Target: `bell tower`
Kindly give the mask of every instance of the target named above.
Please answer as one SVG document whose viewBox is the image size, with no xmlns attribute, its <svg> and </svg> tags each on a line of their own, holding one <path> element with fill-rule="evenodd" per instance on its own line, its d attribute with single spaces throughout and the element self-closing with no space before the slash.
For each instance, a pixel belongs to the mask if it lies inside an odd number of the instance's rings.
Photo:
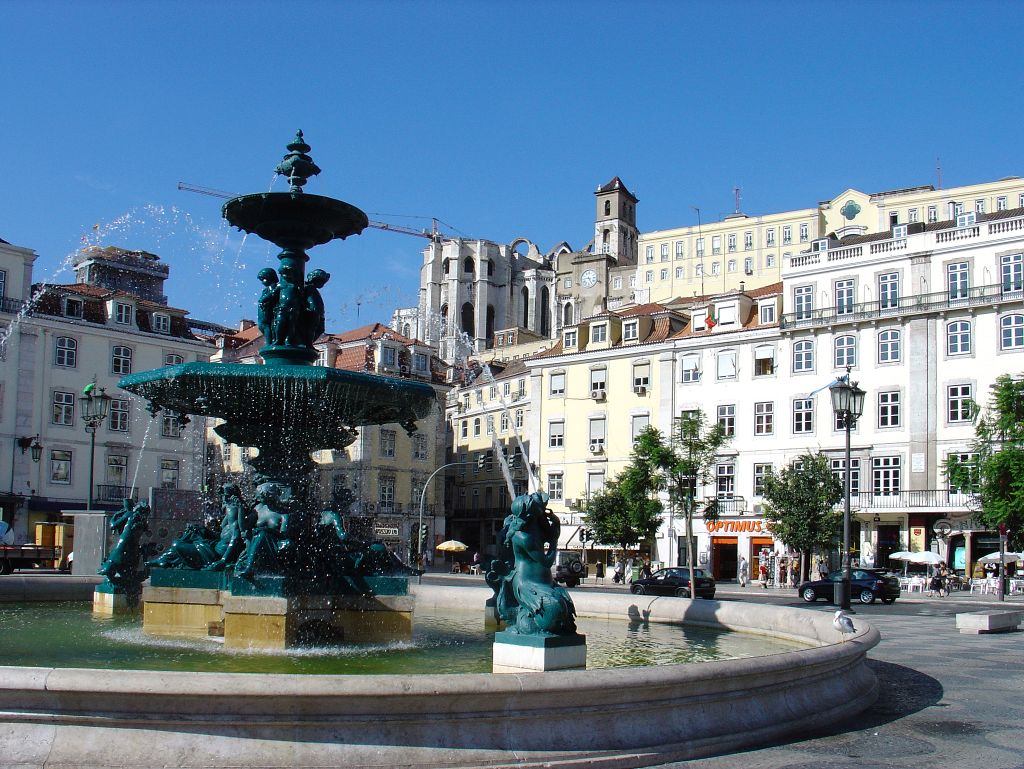
<svg viewBox="0 0 1024 769">
<path fill-rule="evenodd" d="M 610 255 L 618 264 L 636 263 L 638 252 L 638 233 L 636 225 L 636 205 L 638 200 L 625 186 L 617 176 L 596 190 L 596 206 L 594 252 Z"/>
</svg>

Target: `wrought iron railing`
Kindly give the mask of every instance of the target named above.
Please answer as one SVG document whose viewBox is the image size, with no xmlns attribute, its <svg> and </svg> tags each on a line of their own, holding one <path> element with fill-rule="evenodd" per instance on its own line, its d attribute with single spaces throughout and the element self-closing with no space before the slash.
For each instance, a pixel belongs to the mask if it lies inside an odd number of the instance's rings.
<svg viewBox="0 0 1024 769">
<path fill-rule="evenodd" d="M 133 502 L 138 500 L 138 490 L 126 486 L 110 484 L 98 484 L 96 487 L 96 501 L 119 503 L 126 499 L 131 499 Z"/>
<path fill-rule="evenodd" d="M 933 489 L 929 490 L 897 490 L 890 493 L 876 493 L 867 491 L 851 494 L 851 509 L 867 510 L 938 508 L 967 510 L 971 499 L 971 495 L 957 491 L 953 492 L 947 489 Z M 841 501 L 837 507 L 842 507 Z"/>
</svg>

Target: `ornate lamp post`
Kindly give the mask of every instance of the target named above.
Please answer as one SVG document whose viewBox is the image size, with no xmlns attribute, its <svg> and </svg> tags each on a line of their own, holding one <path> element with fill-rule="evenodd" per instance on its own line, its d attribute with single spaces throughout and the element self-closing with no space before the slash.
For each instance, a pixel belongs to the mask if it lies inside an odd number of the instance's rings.
<svg viewBox="0 0 1024 769">
<path fill-rule="evenodd" d="M 840 609 L 851 611 L 850 598 L 851 574 L 850 552 L 851 546 L 851 430 L 863 412 L 864 403 L 866 392 L 859 388 L 856 382 L 850 382 L 850 367 L 847 367 L 847 374 L 830 386 L 833 407 L 835 414 L 841 418 L 845 431 L 845 447 L 844 496 L 842 567 L 842 576 L 840 602 Z"/>
<path fill-rule="evenodd" d="M 14 490 L 14 458 L 15 460 L 14 448 L 17 447 L 21 449 L 22 456 L 30 449 L 32 461 L 36 463 L 40 461 L 43 447 L 39 440 L 39 434 L 33 437 L 27 436 L 18 437 L 12 447 L 10 492 L 13 496 Z"/>
<path fill-rule="evenodd" d="M 90 435 L 90 465 L 89 469 L 88 510 L 92 510 L 94 487 L 94 471 L 95 435 L 98 428 L 108 415 L 111 396 L 106 395 L 104 388 L 100 387 L 98 393 L 95 392 L 95 382 L 85 387 L 80 400 L 82 418 L 86 425 L 85 429 Z"/>
</svg>

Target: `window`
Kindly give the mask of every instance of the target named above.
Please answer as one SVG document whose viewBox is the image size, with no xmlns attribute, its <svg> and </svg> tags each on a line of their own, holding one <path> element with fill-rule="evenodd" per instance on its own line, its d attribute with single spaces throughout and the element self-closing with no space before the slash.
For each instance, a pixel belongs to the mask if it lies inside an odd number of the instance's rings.
<svg viewBox="0 0 1024 769">
<path fill-rule="evenodd" d="M 591 392 L 606 392 L 606 369 L 600 368 L 602 369 L 595 369 L 590 372 L 590 388 Z"/>
<path fill-rule="evenodd" d="M 550 500 L 563 500 L 563 473 L 549 473 L 547 477 L 547 489 Z"/>
<path fill-rule="evenodd" d="M 782 238 L 783 244 L 792 244 L 792 228 L 791 224 L 783 227 L 783 233 Z"/>
<path fill-rule="evenodd" d="M 969 354 L 971 351 L 971 325 L 969 321 L 955 321 L 947 324 L 947 354 L 951 356 L 956 355 Z"/>
<path fill-rule="evenodd" d="M 774 373 L 775 365 L 775 347 L 765 345 L 754 349 L 754 376 L 767 376 Z"/>
<path fill-rule="evenodd" d="M 171 329 L 171 320 L 169 315 L 162 313 L 154 313 L 152 317 L 153 323 L 153 330 L 158 333 L 169 334 Z"/>
<path fill-rule="evenodd" d="M 927 223 L 933 223 L 937 222 L 937 207 L 933 205 L 927 207 Z"/>
<path fill-rule="evenodd" d="M 900 394 L 898 391 L 878 392 L 878 428 L 892 428 L 899 427 L 901 423 L 900 406 Z"/>
<path fill-rule="evenodd" d="M 115 432 L 128 432 L 130 421 L 130 402 L 126 399 L 111 399 L 110 404 L 108 430 Z"/>
<path fill-rule="evenodd" d="M 1024 315 L 1015 314 L 1006 316 L 1000 319 L 1000 349 L 1004 350 L 1019 349 L 1024 348 Z"/>
<path fill-rule="evenodd" d="M 729 259 L 727 265 L 727 270 L 730 274 L 736 272 L 737 266 L 737 261 L 734 259 Z"/>
<path fill-rule="evenodd" d="M 550 395 L 555 396 L 564 396 L 565 392 L 565 372 L 559 372 L 550 374 Z"/>
<path fill-rule="evenodd" d="M 633 321 L 623 324 L 623 341 L 634 341 L 638 339 L 638 321 Z"/>
<path fill-rule="evenodd" d="M 674 247 L 675 253 L 675 259 L 683 259 L 685 254 L 684 249 L 684 241 L 675 241 Z"/>
<path fill-rule="evenodd" d="M 572 277 L 566 277 L 564 280 L 564 288 L 567 289 L 571 289 L 573 284 L 573 281 Z"/>
<path fill-rule="evenodd" d="M 105 477 L 107 484 L 120 487 L 125 487 L 127 480 L 127 455 L 119 454 L 109 454 L 106 460 L 106 470 Z"/>
<path fill-rule="evenodd" d="M 650 383 L 650 364 L 646 362 L 642 363 L 638 363 L 633 366 L 633 384 L 634 388 L 639 387 L 648 387 Z"/>
<path fill-rule="evenodd" d="M 998 196 L 996 199 L 996 210 L 1001 211 L 1006 210 L 1008 206 L 1007 203 L 1007 196 Z"/>
<path fill-rule="evenodd" d="M 705 252 L 705 240 L 702 236 L 696 240 L 696 253 L 697 257 L 703 257 Z"/>
<path fill-rule="evenodd" d="M 633 415 L 631 418 L 631 438 L 634 443 L 636 442 L 640 434 L 649 426 L 650 422 L 649 415 L 646 414 L 642 415 Z"/>
<path fill-rule="evenodd" d="M 753 257 L 746 257 L 744 260 L 744 273 L 748 275 L 753 275 Z"/>
<path fill-rule="evenodd" d="M 717 354 L 717 380 L 736 379 L 736 351 L 724 351 Z"/>
<path fill-rule="evenodd" d="M 661 269 L 659 275 L 659 279 L 663 281 L 668 279 L 669 275 L 669 269 Z"/>
<path fill-rule="evenodd" d="M 1003 293 L 1012 292 L 1020 292 L 1024 287 L 1024 254 L 1013 254 L 1001 256 L 1001 285 Z"/>
<path fill-rule="evenodd" d="M 972 402 L 972 384 L 967 384 L 947 386 L 948 422 L 970 422 L 974 412 Z"/>
<path fill-rule="evenodd" d="M 771 228 L 766 230 L 765 235 L 766 237 L 765 242 L 766 246 L 770 247 L 775 246 L 776 241 L 775 238 L 775 229 Z"/>
<path fill-rule="evenodd" d="M 960 262 L 947 265 L 947 287 L 949 299 L 954 300 L 968 297 L 969 289 L 969 267 L 967 262 Z"/>
<path fill-rule="evenodd" d="M 793 401 L 793 434 L 799 434 L 813 432 L 813 399 L 798 399 Z"/>
<path fill-rule="evenodd" d="M 645 249 L 645 259 L 646 263 L 654 263 L 654 245 L 647 245 Z"/>
<path fill-rule="evenodd" d="M 511 393 L 511 382 L 507 381 L 503 383 L 503 396 L 506 398 L 510 397 Z"/>
<path fill-rule="evenodd" d="M 50 455 L 50 483 L 57 484 L 67 485 L 71 483 L 72 456 L 72 451 L 56 450 L 51 450 Z"/>
<path fill-rule="evenodd" d="M 169 353 L 164 356 L 164 366 L 178 365 L 184 362 L 183 356 L 177 354 Z"/>
<path fill-rule="evenodd" d="M 473 436 L 478 438 L 481 434 L 481 420 L 479 417 L 475 417 L 473 421 Z"/>
<path fill-rule="evenodd" d="M 622 280 L 621 276 L 617 276 L 612 279 L 612 286 L 613 290 L 621 290 L 622 286 Z"/>
<path fill-rule="evenodd" d="M 771 324 L 775 322 L 776 318 L 776 307 L 774 301 L 769 301 L 759 305 L 760 321 L 761 324 Z"/>
<path fill-rule="evenodd" d="M 685 268 L 681 266 L 675 268 L 675 272 L 674 274 L 676 279 L 683 279 L 685 275 Z"/>
<path fill-rule="evenodd" d="M 515 425 L 517 429 L 522 429 L 524 425 L 524 411 L 521 409 L 517 409 L 515 413 Z"/>
<path fill-rule="evenodd" d="M 74 368 L 77 363 L 77 341 L 70 337 L 57 337 L 55 341 L 55 366 Z"/>
<path fill-rule="evenodd" d="M 114 318 L 116 323 L 124 325 L 129 325 L 132 321 L 132 305 L 120 302 L 114 302 Z"/>
<path fill-rule="evenodd" d="M 978 453 L 962 452 L 964 453 L 953 452 L 947 455 L 947 456 L 956 460 L 969 471 L 968 482 L 968 489 L 962 489 L 955 486 L 950 482 L 948 487 L 950 495 L 955 495 L 967 492 L 971 489 L 976 488 L 978 479 L 978 470 L 977 465 L 979 457 Z"/>
<path fill-rule="evenodd" d="M 427 436 L 419 433 L 413 435 L 413 459 L 419 460 L 423 460 L 427 459 L 428 455 Z"/>
<path fill-rule="evenodd" d="M 75 395 L 69 392 L 56 391 L 53 393 L 52 414 L 52 423 L 57 425 L 74 426 L 74 417 Z"/>
<path fill-rule="evenodd" d="M 476 404 L 482 406 L 484 402 L 483 392 L 482 388 L 474 390 Z"/>
<path fill-rule="evenodd" d="M 171 438 L 180 438 L 181 426 L 179 418 L 175 413 L 169 414 L 165 412 L 162 418 L 161 427 L 161 436 Z"/>
<path fill-rule="evenodd" d="M 768 463 L 756 463 L 753 467 L 753 492 L 754 496 L 763 496 L 764 492 L 764 482 L 765 476 L 772 470 L 772 464 Z"/>
<path fill-rule="evenodd" d="M 711 264 L 711 274 L 718 276 L 721 272 L 721 264 L 716 261 Z"/>
<path fill-rule="evenodd" d="M 860 494 L 860 459 L 855 458 L 851 458 L 850 465 L 850 491 L 851 497 Z M 837 478 L 845 485 L 845 468 L 846 466 L 844 458 L 833 458 L 831 461 L 832 474 Z"/>
<path fill-rule="evenodd" d="M 984 199 L 979 199 L 975 201 L 975 212 L 979 214 L 985 214 L 986 203 Z"/>
<path fill-rule="evenodd" d="M 806 242 L 809 238 L 809 229 L 807 223 L 803 223 L 799 225 L 799 236 L 800 242 Z"/>
<path fill-rule="evenodd" d="M 603 416 L 598 418 L 593 418 L 589 420 L 589 432 L 590 446 L 592 450 L 604 451 L 606 436 L 606 420 Z"/>
<path fill-rule="evenodd" d="M 725 436 L 735 436 L 735 404 L 729 404 L 727 405 L 719 405 L 717 409 L 717 419 L 718 423 L 723 429 Z"/>
<path fill-rule="evenodd" d="M 114 346 L 112 351 L 111 366 L 112 373 L 116 375 L 123 375 L 130 374 L 132 369 L 132 352 L 131 348 L 123 346 Z"/>
<path fill-rule="evenodd" d="M 699 356 L 695 354 L 683 355 L 681 370 L 681 381 L 685 383 L 688 382 L 698 382 L 700 379 Z"/>
<path fill-rule="evenodd" d="M 602 324 L 596 325 L 591 328 L 591 341 L 597 343 L 607 341 L 608 331 L 608 325 L 603 323 Z"/>
<path fill-rule="evenodd" d="M 879 276 L 879 292 L 880 306 L 882 309 L 899 307 L 899 273 L 886 273 Z"/>
<path fill-rule="evenodd" d="M 878 363 L 890 363 L 899 362 L 901 358 L 900 341 L 901 343 L 901 335 L 899 330 L 886 330 L 879 333 L 878 338 Z"/>
<path fill-rule="evenodd" d="M 493 400 L 497 398 L 497 386 L 492 384 L 488 389 L 488 400 Z"/>
<path fill-rule="evenodd" d="M 901 458 L 897 456 L 889 456 L 885 457 L 873 457 L 872 462 L 872 491 L 875 496 L 893 496 L 899 494 L 900 486 Z"/>
<path fill-rule="evenodd" d="M 854 296 L 855 285 L 852 279 L 836 281 L 834 285 L 835 301 L 835 309 L 837 315 L 845 315 L 853 312 Z"/>
<path fill-rule="evenodd" d="M 669 245 L 667 242 L 660 245 L 660 260 L 664 262 L 669 260 Z"/>
<path fill-rule="evenodd" d="M 722 248 L 722 240 L 720 235 L 713 235 L 712 238 L 712 255 L 720 255 Z"/>
<path fill-rule="evenodd" d="M 5 297 L 6 285 L 6 270 L 0 270 L 0 298 Z"/>
<path fill-rule="evenodd" d="M 766 258 L 766 267 L 770 268 L 774 268 L 776 264 L 776 258 L 774 254 L 769 254 Z"/>
<path fill-rule="evenodd" d="M 510 418 L 508 412 L 502 411 L 500 418 L 500 431 L 503 433 L 508 432 L 510 428 Z"/>
<path fill-rule="evenodd" d="M 804 340 L 794 344 L 793 349 L 793 372 L 814 371 L 814 348 L 813 341 L 808 340 Z"/>
<path fill-rule="evenodd" d="M 428 369 L 428 358 L 426 354 L 420 353 L 415 353 L 413 356 L 414 369 L 419 372 L 426 372 Z"/>
<path fill-rule="evenodd" d="M 797 320 L 805 320 L 810 318 L 813 310 L 813 286 L 799 286 L 794 288 L 794 302 L 795 316 Z"/>
<path fill-rule="evenodd" d="M 735 491 L 735 465 L 730 463 L 724 463 L 716 465 L 716 495 L 718 499 L 733 499 Z"/>
<path fill-rule="evenodd" d="M 908 211 L 908 223 L 914 223 L 918 222 L 919 218 L 919 213 L 917 208 L 909 208 Z"/>
<path fill-rule="evenodd" d="M 381 350 L 383 366 L 394 366 L 396 363 L 396 351 L 393 347 L 384 346 Z"/>
<path fill-rule="evenodd" d="M 774 412 L 774 402 L 756 402 L 755 406 L 754 435 L 770 435 L 774 433 L 774 426 L 773 422 Z"/>
<path fill-rule="evenodd" d="M 575 348 L 577 345 L 577 330 L 568 330 L 564 332 L 564 347 L 569 348 Z"/>
<path fill-rule="evenodd" d="M 856 365 L 856 337 L 852 335 L 845 335 L 837 337 L 834 341 L 834 364 L 836 368 L 852 367 Z"/>
<path fill-rule="evenodd" d="M 736 234 L 729 234 L 727 240 L 727 247 L 729 252 L 735 252 L 737 249 L 737 238 Z"/>
<path fill-rule="evenodd" d="M 165 459 L 160 461 L 160 487 L 166 489 L 174 489 L 178 487 L 179 475 L 179 461 Z"/>
<path fill-rule="evenodd" d="M 636 286 L 636 275 L 635 274 L 629 276 L 629 287 L 631 288 L 635 288 Z"/>
<path fill-rule="evenodd" d="M 564 445 L 564 422 L 561 421 L 549 422 L 548 437 L 549 448 L 562 448 Z"/>
<path fill-rule="evenodd" d="M 645 282 L 649 284 L 653 282 L 654 278 L 654 270 L 649 270 L 645 272 Z"/>
<path fill-rule="evenodd" d="M 394 430 L 386 430 L 381 427 L 381 457 L 394 457 L 394 446 L 397 435 Z"/>
<path fill-rule="evenodd" d="M 744 234 L 744 250 L 751 250 L 753 247 L 753 236 L 751 231 L 746 231 Z"/>
<path fill-rule="evenodd" d="M 83 318 L 84 306 L 82 299 L 67 297 L 64 300 L 64 314 L 66 317 L 77 318 Z"/>
<path fill-rule="evenodd" d="M 394 477 L 388 476 L 381 476 L 378 483 L 379 493 L 379 508 L 381 512 L 391 512 L 394 510 L 395 498 L 395 489 L 396 481 Z M 473 490 L 478 492 L 478 489 Z"/>
<path fill-rule="evenodd" d="M 468 438 L 469 419 L 465 420 L 462 420 L 461 427 L 461 438 Z"/>
<path fill-rule="evenodd" d="M 695 276 L 698 277 L 703 276 L 704 272 L 704 267 L 702 263 L 695 265 Z"/>
</svg>

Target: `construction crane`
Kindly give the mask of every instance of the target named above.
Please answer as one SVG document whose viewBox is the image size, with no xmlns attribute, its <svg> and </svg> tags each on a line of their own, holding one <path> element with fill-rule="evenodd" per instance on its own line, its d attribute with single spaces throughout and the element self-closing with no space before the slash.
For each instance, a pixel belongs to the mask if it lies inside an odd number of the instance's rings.
<svg viewBox="0 0 1024 769">
<path fill-rule="evenodd" d="M 432 226 L 430 231 L 424 230 L 419 230 L 412 228 L 380 221 L 369 221 L 368 226 L 376 229 L 424 238 L 439 243 L 446 240 L 453 240 L 453 238 L 442 235 L 438 228 L 439 220 L 431 217 Z M 237 195 L 219 190 L 204 187 L 183 182 L 178 182 L 177 190 L 197 193 L 223 199 L 230 199 L 238 196 Z"/>
</svg>

